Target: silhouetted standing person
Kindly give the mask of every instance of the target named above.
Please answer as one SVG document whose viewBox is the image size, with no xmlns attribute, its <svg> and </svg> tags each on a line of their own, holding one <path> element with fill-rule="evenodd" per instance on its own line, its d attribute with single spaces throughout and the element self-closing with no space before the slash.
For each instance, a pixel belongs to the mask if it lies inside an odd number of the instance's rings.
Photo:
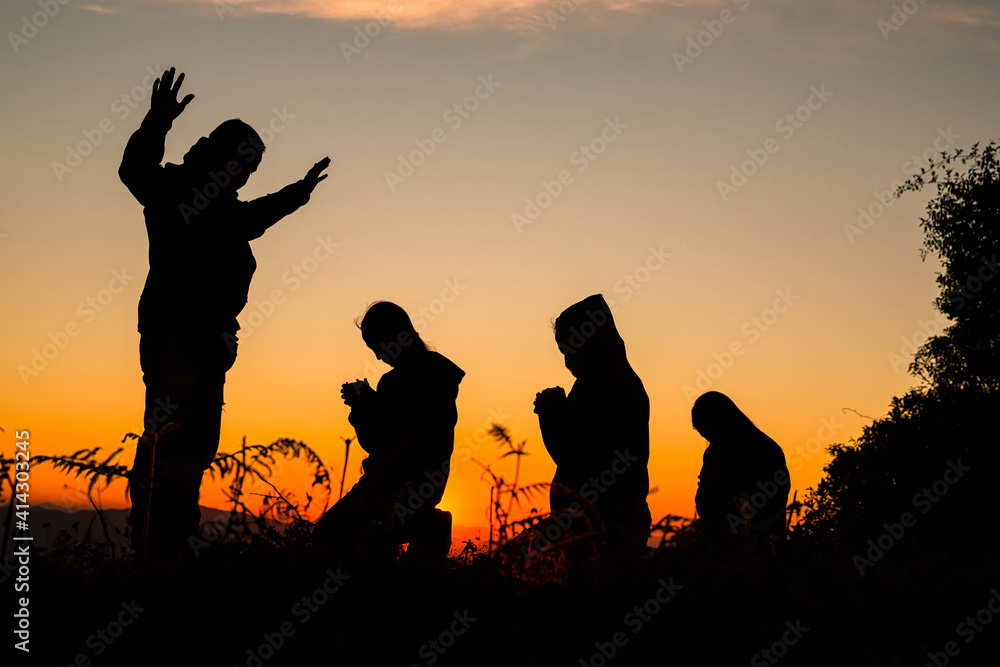
<svg viewBox="0 0 1000 667">
<path fill-rule="evenodd" d="M 207 137 L 202 137 L 185 155 L 182 164 L 162 163 L 166 133 L 194 96 L 177 99 L 184 73 L 176 78 L 173 67 L 152 85 L 150 110 L 128 142 L 119 171 L 120 178 L 143 207 L 149 243 L 149 271 L 139 303 L 140 359 L 146 391 L 143 435 L 138 444 L 131 479 L 133 545 L 139 558 L 176 558 L 199 528 L 199 490 L 203 472 L 211 463 L 218 449 L 225 374 L 236 361 L 238 314 L 245 305 L 256 263 L 249 242 L 260 236 L 271 226 L 306 203 L 329 163 L 328 157 L 314 165 L 303 179 L 273 194 L 245 203 L 236 194 L 260 164 L 265 146 L 252 127 L 236 119 L 224 122 Z"/>
<path fill-rule="evenodd" d="M 692 408 L 692 425 L 710 443 L 705 451 L 696 496 L 696 507 L 703 524 L 712 534 L 759 542 L 781 543 L 785 535 L 785 509 L 790 488 L 790 479 L 782 449 L 756 426 L 725 394 L 712 391 L 699 396 Z"/>
<path fill-rule="evenodd" d="M 358 443 L 370 454 L 363 462 L 364 474 L 357 484 L 317 522 L 313 535 L 314 544 L 334 552 L 339 560 L 361 557 L 380 563 L 392 557 L 398 544 L 409 543 L 407 552 L 411 558 L 445 558 L 451 545 L 451 514 L 435 508 L 442 498 L 449 475 L 457 412 L 455 403 L 464 371 L 444 356 L 429 349 L 414 328 L 407 312 L 392 302 L 376 302 L 369 307 L 359 325 L 364 343 L 392 369 L 382 376 L 375 391 L 366 380 L 343 384 L 342 399 L 351 409 L 349 421 L 355 427 Z"/>
<path fill-rule="evenodd" d="M 651 520 L 648 504 L 649 400 L 641 381 L 628 362 L 625 345 L 617 330 L 610 310 L 602 295 L 596 294 L 568 308 L 555 320 L 554 334 L 567 368 L 576 378 L 569 395 L 559 386 L 537 393 L 535 404 L 544 443 L 557 466 L 550 494 L 552 511 L 576 509 L 581 497 L 596 508 L 604 525 L 608 548 L 613 553 L 634 554 L 640 551 L 648 536 Z"/>
</svg>

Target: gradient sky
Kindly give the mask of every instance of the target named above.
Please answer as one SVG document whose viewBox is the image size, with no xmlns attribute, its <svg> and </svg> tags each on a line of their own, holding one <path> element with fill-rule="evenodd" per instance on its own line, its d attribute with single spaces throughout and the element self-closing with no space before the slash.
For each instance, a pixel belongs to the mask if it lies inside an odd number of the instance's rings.
<svg viewBox="0 0 1000 667">
<path fill-rule="evenodd" d="M 870 1 L 451 1 L 70 2 L 13 0 L 0 6 L 1 52 L 0 269 L 4 323 L 0 353 L 0 422 L 5 452 L 13 451 L 13 430 L 30 429 L 35 454 L 65 454 L 84 447 L 115 448 L 126 431 L 141 431 L 143 393 L 135 309 L 148 266 L 142 212 L 115 174 L 125 143 L 147 109 L 151 73 L 173 66 L 187 74 L 183 90 L 196 96 L 167 138 L 166 161 L 179 161 L 188 147 L 226 118 L 239 117 L 259 129 L 269 147 L 262 164 L 241 195 L 252 199 L 301 178 L 312 163 L 328 154 L 333 164 L 309 204 L 252 244 L 258 263 L 242 325 L 239 358 L 227 378 L 221 449 L 289 437 L 305 440 L 338 471 L 349 411 L 339 400 L 340 383 L 386 371 L 364 346 L 353 321 L 372 300 L 394 300 L 412 313 L 426 340 L 464 369 L 453 470 L 443 505 L 463 527 L 484 524 L 490 490 L 466 452 L 491 464 L 501 452 L 484 432 L 497 419 L 528 444 L 522 481 L 550 480 L 554 471 L 531 410 L 535 391 L 573 384 L 552 339 L 551 320 L 570 304 L 598 291 L 614 302 L 616 321 L 651 399 L 651 513 L 690 515 L 705 442 L 690 428 L 689 393 L 708 388 L 725 392 L 785 449 L 798 495 L 818 481 L 828 457 L 820 446 L 858 436 L 868 416 L 883 416 L 891 399 L 916 382 L 905 369 L 925 330 L 941 326 L 933 309 L 935 262 L 921 262 L 919 219 L 930 192 L 881 205 L 876 197 L 912 171 L 913 156 L 997 137 L 1000 102 L 1000 11 L 993 2 L 928 0 L 925 4 Z M 70 481 L 42 466 L 34 469 L 32 502 L 81 499 Z M 291 463 L 276 483 L 302 494 L 305 479 Z M 104 496 L 105 505 L 123 505 L 123 484 Z M 202 503 L 221 505 L 221 493 L 204 486 Z M 355 447 L 347 486 L 360 475 Z M 859 206 L 873 213 L 857 227 Z"/>
</svg>

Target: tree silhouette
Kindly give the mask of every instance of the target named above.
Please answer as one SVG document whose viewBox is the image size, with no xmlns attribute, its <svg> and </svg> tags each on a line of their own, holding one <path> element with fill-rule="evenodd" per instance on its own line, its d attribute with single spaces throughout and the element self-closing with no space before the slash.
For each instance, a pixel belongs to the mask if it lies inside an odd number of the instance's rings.
<svg viewBox="0 0 1000 667">
<path fill-rule="evenodd" d="M 982 147 L 977 143 L 967 152 L 960 149 L 942 155 L 942 159 L 906 182 L 895 194 L 900 196 L 907 191 L 919 191 L 928 183 L 937 185 L 937 196 L 928 204 L 926 217 L 920 222 L 925 234 L 923 258 L 933 253 L 941 259 L 943 271 L 936 279 L 942 290 L 935 303 L 936 307 L 953 322 L 941 335 L 932 337 L 920 348 L 910 370 L 927 382 L 941 386 L 961 387 L 972 385 L 995 390 L 1000 386 L 1000 338 L 1000 294 L 996 253 L 1000 244 L 1000 167 L 995 140 Z"/>
<path fill-rule="evenodd" d="M 901 540 L 918 550 L 993 540 L 998 522 L 993 506 L 993 481 L 998 465 L 994 419 L 1000 411 L 1000 364 L 1000 282 L 997 278 L 996 250 L 1000 240 L 1000 169 L 996 141 L 942 154 L 940 159 L 898 188 L 896 197 L 934 183 L 938 189 L 920 223 L 925 235 L 922 259 L 932 254 L 941 259 L 942 271 L 936 279 L 942 290 L 934 306 L 952 322 L 938 335 L 930 337 L 918 350 L 909 370 L 923 382 L 904 395 L 893 399 L 888 416 L 873 421 L 854 443 L 831 445 L 832 460 L 825 468 L 826 475 L 806 501 L 811 509 L 803 523 L 804 531 L 825 544 L 829 539 L 846 548 L 857 547 L 887 531 L 888 527 L 909 512 L 915 523 Z"/>
</svg>

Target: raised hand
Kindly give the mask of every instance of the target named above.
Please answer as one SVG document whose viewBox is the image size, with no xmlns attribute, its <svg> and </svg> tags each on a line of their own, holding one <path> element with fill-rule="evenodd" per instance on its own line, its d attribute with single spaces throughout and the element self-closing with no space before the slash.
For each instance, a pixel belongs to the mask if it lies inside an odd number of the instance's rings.
<svg viewBox="0 0 1000 667">
<path fill-rule="evenodd" d="M 172 121 L 179 116 L 190 101 L 195 98 L 193 94 L 189 94 L 180 101 L 177 100 L 178 93 L 185 76 L 182 72 L 174 82 L 175 67 L 164 72 L 162 76 L 154 82 L 151 94 L 151 111 L 166 120 Z"/>
<path fill-rule="evenodd" d="M 329 166 L 331 161 L 329 157 L 325 157 L 314 165 L 307 173 L 302 181 L 310 194 L 319 182 L 325 179 L 328 175 L 320 173 Z"/>
</svg>

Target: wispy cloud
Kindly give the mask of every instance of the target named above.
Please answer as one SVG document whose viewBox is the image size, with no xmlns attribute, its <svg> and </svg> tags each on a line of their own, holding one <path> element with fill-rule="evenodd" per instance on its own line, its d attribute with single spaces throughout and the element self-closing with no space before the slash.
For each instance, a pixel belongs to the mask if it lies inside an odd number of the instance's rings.
<svg viewBox="0 0 1000 667">
<path fill-rule="evenodd" d="M 166 10 L 176 13 L 217 14 L 224 18 L 265 14 L 286 15 L 347 22 L 366 21 L 389 17 L 396 26 L 412 28 L 461 29 L 487 27 L 519 31 L 550 27 L 547 13 L 588 15 L 598 13 L 639 11 L 646 7 L 657 6 L 686 7 L 696 5 L 719 5 L 729 0 L 341 0 L 337 1 L 323 0 L 106 0 L 98 4 L 89 4 L 82 8 L 96 13 L 117 14 L 132 10 Z"/>
<path fill-rule="evenodd" d="M 606 20 L 612 15 L 642 17 L 664 24 L 666 33 L 686 34 L 681 27 L 700 26 L 702 19 L 714 17 L 723 9 L 733 8 L 737 0 L 103 0 L 80 7 L 86 11 L 110 15 L 138 12 L 157 16 L 195 14 L 218 16 L 225 19 L 259 15 L 281 15 L 351 23 L 389 19 L 396 27 L 416 29 L 461 30 L 484 28 L 523 32 L 551 32 L 554 18 L 561 28 L 560 16 L 569 20 L 609 26 L 614 22 Z M 832 20 L 846 31 L 870 32 L 876 20 L 891 15 L 892 3 L 874 4 L 867 0 L 842 0 L 835 3 L 824 0 L 749 0 L 748 15 L 765 15 L 763 22 L 790 22 L 802 26 L 821 25 Z M 921 4 L 920 20 L 928 24 L 925 29 L 947 28 L 974 29 L 1000 27 L 1000 9 L 995 0 L 955 0 L 947 5 Z"/>
<path fill-rule="evenodd" d="M 109 15 L 115 15 L 119 14 L 123 11 L 121 7 L 116 7 L 114 8 L 96 4 L 88 4 L 80 6 L 82 10 L 95 13 Z"/>
<path fill-rule="evenodd" d="M 626 11 L 649 5 L 665 5 L 684 6 L 696 4 L 715 4 L 718 0 L 619 0 L 516 0 L 349 0 L 342 2 L 330 2 L 326 0 L 199 0 L 208 4 L 226 3 L 234 9 L 252 13 L 271 13 L 301 15 L 342 21 L 368 19 L 389 14 L 399 24 L 412 27 L 497 25 L 516 17 L 544 18 L 546 12 L 559 12 L 561 4 L 564 12 L 571 11 L 571 7 L 583 12 L 600 9 Z"/>
</svg>

